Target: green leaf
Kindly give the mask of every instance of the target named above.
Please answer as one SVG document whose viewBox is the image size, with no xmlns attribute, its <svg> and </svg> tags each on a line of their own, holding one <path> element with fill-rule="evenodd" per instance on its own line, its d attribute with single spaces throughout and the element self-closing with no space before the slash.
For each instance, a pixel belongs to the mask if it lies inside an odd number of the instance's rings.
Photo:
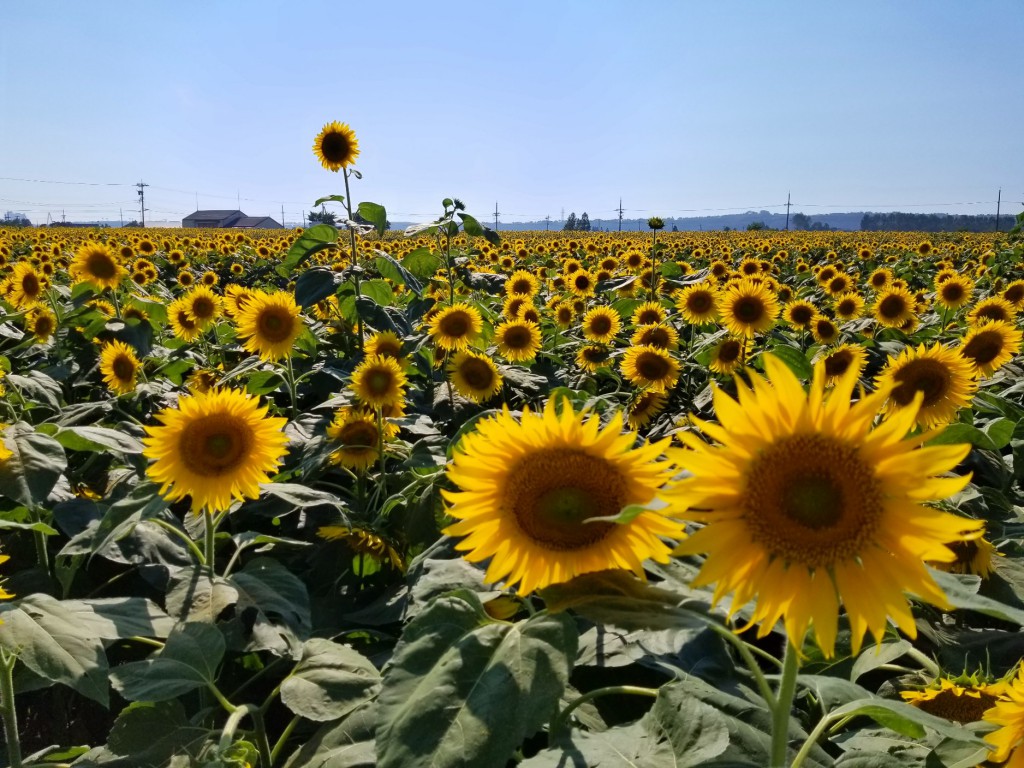
<svg viewBox="0 0 1024 768">
<path fill-rule="evenodd" d="M 402 259 L 401 265 L 412 274 L 424 281 L 430 279 L 436 272 L 441 265 L 441 260 L 436 256 L 427 248 L 421 247 L 411 252 Z"/>
<path fill-rule="evenodd" d="M 973 575 L 957 575 L 929 568 L 929 572 L 954 607 L 973 611 L 1024 626 L 1024 610 L 1010 606 L 988 597 L 977 594 L 981 581 L 980 577 Z"/>
<path fill-rule="evenodd" d="M 303 308 L 309 307 L 334 294 L 338 285 L 341 281 L 340 274 L 326 267 L 317 266 L 306 270 L 295 281 L 295 301 Z"/>
<path fill-rule="evenodd" d="M 808 381 L 813 377 L 813 369 L 803 352 L 793 347 L 781 345 L 771 349 L 770 353 L 779 359 L 800 379 Z"/>
<path fill-rule="evenodd" d="M 867 716 L 879 724 L 900 734 L 917 739 L 924 737 L 928 728 L 947 738 L 980 745 L 983 741 L 971 731 L 901 701 L 872 697 L 851 702 L 831 711 L 830 716 L 837 719 L 850 717 Z"/>
<path fill-rule="evenodd" d="M 372 224 L 380 237 L 387 229 L 387 218 L 384 206 L 370 202 L 359 202 L 357 213 L 361 217 Z"/>
<path fill-rule="evenodd" d="M 369 280 L 361 284 L 360 289 L 360 295 L 373 300 L 377 304 L 381 306 L 390 306 L 393 302 L 393 293 L 392 289 L 387 283 L 382 280 Z"/>
<path fill-rule="evenodd" d="M 3 431 L 3 443 L 13 454 L 0 464 L 0 494 L 30 508 L 45 506 L 48 497 L 67 466 L 67 460 L 62 446 L 55 439 L 36 431 L 28 424 L 18 423 Z"/>
<path fill-rule="evenodd" d="M 344 204 L 345 197 L 341 195 L 335 194 L 322 197 L 316 200 L 313 205 L 315 207 L 320 206 L 329 201 L 336 202 L 340 204 Z"/>
<path fill-rule="evenodd" d="M 999 451 L 991 438 L 984 432 L 973 425 L 961 423 L 955 423 L 946 427 L 941 434 L 929 441 L 928 445 L 947 445 L 968 443 L 976 447 L 992 451 Z"/>
<path fill-rule="evenodd" d="M 90 426 L 70 426 L 57 428 L 51 436 L 65 448 L 76 451 L 103 452 L 110 450 L 125 454 L 137 454 L 142 453 L 144 447 L 140 440 L 124 432 L 102 427 Z"/>
<path fill-rule="evenodd" d="M 267 371 L 258 371 L 251 376 L 246 383 L 246 391 L 251 394 L 259 396 L 276 391 L 281 388 L 283 382 L 280 374 L 272 370 Z"/>
<path fill-rule="evenodd" d="M 1017 423 L 1011 419 L 1005 418 L 1000 418 L 993 421 L 985 427 L 985 434 L 991 441 L 996 449 L 1000 450 L 1009 444 L 1013 436 Z"/>
<path fill-rule="evenodd" d="M 350 647 L 320 638 L 313 638 L 304 643 L 302 659 L 281 686 L 281 701 L 293 712 L 315 722 L 323 722 L 341 719 L 373 698 L 380 686 L 380 674 L 368 659 Z"/>
<path fill-rule="evenodd" d="M 30 609 L 41 614 L 63 614 L 77 627 L 77 631 L 86 637 L 94 637 L 103 640 L 115 640 L 135 636 L 162 638 L 167 636 L 174 626 L 173 620 L 148 598 L 130 596 L 126 597 L 99 599 L 67 600 L 60 601 L 42 592 L 24 597 L 20 602 L 21 607 Z"/>
<path fill-rule="evenodd" d="M 573 621 L 566 615 L 539 614 L 515 625 L 491 621 L 474 593 L 460 591 L 439 599 L 407 625 L 385 677 L 378 703 L 380 721 L 377 730 L 377 750 L 380 768 L 438 768 L 469 765 L 503 766 L 526 737 L 539 730 L 552 714 L 566 683 L 578 641 Z"/>
<path fill-rule="evenodd" d="M 304 231 L 300 237 L 291 247 L 285 257 L 275 270 L 281 277 L 290 278 L 295 268 L 313 254 L 330 247 L 337 241 L 338 233 L 334 227 L 326 224 L 318 224 Z"/>
<path fill-rule="evenodd" d="M 376 259 L 376 266 L 381 275 L 400 285 L 404 285 L 411 291 L 417 295 L 421 294 L 423 286 L 419 279 L 391 256 L 383 251 L 375 251 L 378 255 Z"/>
<path fill-rule="evenodd" d="M 376 768 L 377 762 L 374 735 L 377 720 L 375 707 L 371 705 L 356 712 L 338 723 L 329 723 L 323 726 L 288 758 L 285 768 Z"/>
<path fill-rule="evenodd" d="M 60 601 L 46 595 L 32 595 L 20 601 L 0 603 L 0 647 L 13 654 L 33 672 L 48 680 L 69 686 L 81 694 L 107 707 L 109 699 L 108 678 L 108 665 L 101 639 L 83 629 L 76 614 L 62 606 Z"/>
<path fill-rule="evenodd" d="M 472 236 L 483 236 L 484 232 L 484 229 L 477 219 L 471 215 L 460 212 L 458 215 L 462 221 L 463 227 L 466 234 Z"/>
<path fill-rule="evenodd" d="M 48 536 L 58 535 L 58 531 L 45 523 L 41 522 L 25 523 L 6 520 L 0 520 L 0 531 L 5 530 L 27 530 L 36 531 Z"/>
<path fill-rule="evenodd" d="M 243 570 L 232 575 L 228 580 L 236 588 L 238 596 L 237 611 L 253 614 L 247 621 L 251 621 L 250 637 L 244 650 L 269 650 L 280 655 L 298 656 L 301 652 L 299 642 L 309 636 L 311 629 L 311 618 L 308 592 L 302 581 L 278 561 L 266 556 L 250 560 Z"/>
<path fill-rule="evenodd" d="M 904 655 L 913 648 L 911 643 L 905 640 L 899 640 L 864 650 L 857 659 L 852 668 L 850 675 L 850 680 L 855 681 L 863 675 L 885 664 L 890 664 Z"/>
<path fill-rule="evenodd" d="M 220 630 L 208 624 L 192 622 L 182 625 L 168 636 L 165 647 L 143 661 L 127 663 L 111 670 L 111 681 L 120 694 L 129 700 L 156 702 L 170 700 L 197 688 L 214 684 L 216 679 L 216 670 L 225 652 L 225 642 Z"/>
</svg>

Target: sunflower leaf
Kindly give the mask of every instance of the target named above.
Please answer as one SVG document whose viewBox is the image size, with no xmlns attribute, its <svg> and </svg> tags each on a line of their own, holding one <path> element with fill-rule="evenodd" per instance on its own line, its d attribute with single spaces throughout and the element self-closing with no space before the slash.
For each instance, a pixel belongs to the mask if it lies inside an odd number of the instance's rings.
<svg viewBox="0 0 1024 768">
<path fill-rule="evenodd" d="M 829 717 L 836 720 L 864 716 L 869 717 L 877 723 L 902 735 L 917 739 L 923 738 L 926 734 L 926 727 L 943 736 L 958 741 L 976 744 L 982 743 L 980 738 L 969 730 L 903 702 L 875 697 L 871 697 L 850 702 L 830 712 Z"/>
<path fill-rule="evenodd" d="M 220 631 L 210 624 L 193 622 L 185 624 L 170 634 L 164 647 L 145 660 L 121 665 L 111 671 L 111 681 L 120 694 L 129 700 L 138 701 L 158 702 L 170 700 L 197 688 L 214 684 L 218 665 L 225 652 L 225 641 Z"/>
<path fill-rule="evenodd" d="M 318 224 L 304 231 L 300 237 L 291 247 L 283 260 L 275 269 L 278 275 L 289 279 L 296 267 L 313 254 L 331 247 L 337 242 L 338 232 L 335 227 L 325 224 Z"/>
<path fill-rule="evenodd" d="M 379 236 L 382 236 L 387 227 L 387 219 L 385 207 L 379 204 L 368 202 L 361 202 L 358 206 L 357 215 L 368 222 L 372 223 Z"/>
<path fill-rule="evenodd" d="M 67 459 L 62 446 L 55 439 L 37 431 L 27 424 L 19 423 L 3 431 L 3 443 L 13 454 L 0 463 L 0 494 L 30 508 L 44 506 L 48 497 L 67 466 Z"/>
<path fill-rule="evenodd" d="M 280 693 L 282 702 L 294 713 L 317 722 L 324 722 L 343 718 L 370 700 L 375 694 L 380 682 L 380 673 L 367 658 L 350 647 L 321 638 L 313 638 L 304 643 L 302 659 L 282 684 Z"/>
</svg>

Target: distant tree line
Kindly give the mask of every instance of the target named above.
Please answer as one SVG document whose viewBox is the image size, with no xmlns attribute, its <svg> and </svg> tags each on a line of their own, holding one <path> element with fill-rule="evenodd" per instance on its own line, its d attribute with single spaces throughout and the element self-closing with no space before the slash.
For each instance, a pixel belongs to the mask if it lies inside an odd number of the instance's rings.
<svg viewBox="0 0 1024 768">
<path fill-rule="evenodd" d="M 592 226 L 587 212 L 584 212 L 578 220 L 574 212 L 570 214 L 563 227 L 563 231 L 592 231 Z"/>
<path fill-rule="evenodd" d="M 959 215 L 936 213 L 914 213 L 891 212 L 887 213 L 865 213 L 861 221 L 861 231 L 901 231 L 946 232 L 966 231 L 971 232 L 991 232 L 996 230 L 996 217 L 992 215 Z M 1012 216 L 1008 215 L 1000 218 L 1000 229 L 1006 230 L 1011 226 Z"/>
</svg>

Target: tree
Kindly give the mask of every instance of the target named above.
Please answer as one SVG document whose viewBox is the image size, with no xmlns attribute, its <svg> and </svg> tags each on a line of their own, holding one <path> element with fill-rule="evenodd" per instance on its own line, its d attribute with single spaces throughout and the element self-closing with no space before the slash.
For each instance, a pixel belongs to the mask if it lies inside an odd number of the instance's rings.
<svg viewBox="0 0 1024 768">
<path fill-rule="evenodd" d="M 799 230 L 808 230 L 811 226 L 811 219 L 805 214 L 801 212 L 793 215 L 792 220 L 793 228 Z"/>
<path fill-rule="evenodd" d="M 766 225 L 763 221 L 755 221 L 747 225 L 746 229 L 749 231 L 756 231 L 768 229 Z"/>
<path fill-rule="evenodd" d="M 307 217 L 310 224 L 323 223 L 323 224 L 336 225 L 337 217 L 335 213 L 331 211 L 327 211 L 323 206 L 320 211 L 310 211 Z"/>
<path fill-rule="evenodd" d="M 584 212 L 581 217 L 577 225 L 577 231 L 591 231 L 591 224 L 587 212 Z"/>
<path fill-rule="evenodd" d="M 572 212 L 566 221 L 562 231 L 575 231 L 577 228 L 577 223 L 576 214 Z"/>
</svg>

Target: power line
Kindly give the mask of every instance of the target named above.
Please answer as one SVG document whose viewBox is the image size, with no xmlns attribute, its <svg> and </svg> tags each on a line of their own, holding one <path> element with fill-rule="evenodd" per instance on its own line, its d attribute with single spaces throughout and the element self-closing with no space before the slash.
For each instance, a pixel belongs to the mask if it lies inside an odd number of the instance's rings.
<svg viewBox="0 0 1024 768">
<path fill-rule="evenodd" d="M 44 180 L 36 179 L 30 179 L 7 177 L 0 177 L 0 180 L 11 181 L 35 183 L 57 184 L 66 185 L 97 186 L 131 186 L 130 184 L 120 183 L 77 182 L 73 181 Z"/>
</svg>

